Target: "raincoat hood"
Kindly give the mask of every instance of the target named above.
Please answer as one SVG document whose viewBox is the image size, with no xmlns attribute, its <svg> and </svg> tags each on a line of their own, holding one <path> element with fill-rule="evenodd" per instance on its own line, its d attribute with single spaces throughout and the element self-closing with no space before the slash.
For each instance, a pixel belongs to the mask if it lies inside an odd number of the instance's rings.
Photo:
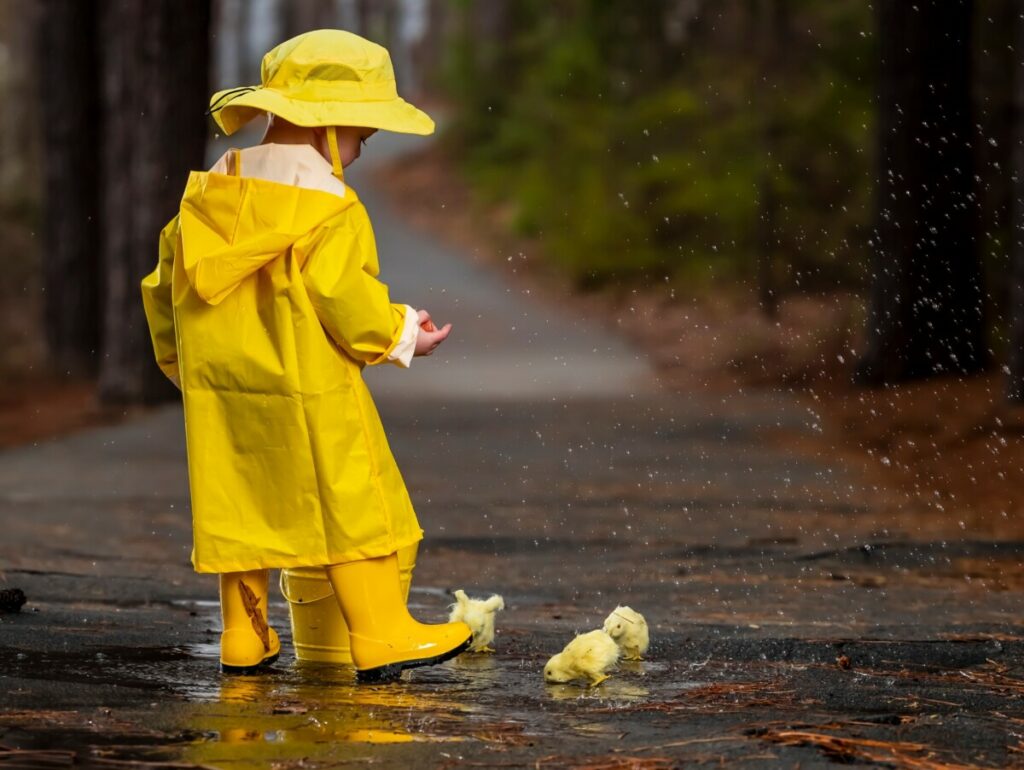
<svg viewBox="0 0 1024 770">
<path fill-rule="evenodd" d="M 209 172 L 193 172 L 189 178 L 180 209 L 180 232 L 182 244 L 182 263 L 189 281 L 198 296 L 208 304 L 216 305 L 231 293 L 242 281 L 268 263 L 283 254 L 299 239 L 356 202 L 356 195 L 347 187 L 344 197 L 325 192 L 260 179 Z"/>
</svg>

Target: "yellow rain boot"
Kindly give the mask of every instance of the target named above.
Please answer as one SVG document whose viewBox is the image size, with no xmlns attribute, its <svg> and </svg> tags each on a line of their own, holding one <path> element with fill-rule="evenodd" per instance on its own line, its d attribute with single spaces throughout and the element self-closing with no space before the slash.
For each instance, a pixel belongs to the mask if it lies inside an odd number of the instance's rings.
<svg viewBox="0 0 1024 770">
<path fill-rule="evenodd" d="M 398 677 L 403 669 L 438 664 L 457 655 L 469 647 L 473 635 L 467 625 L 460 622 L 431 625 L 419 623 L 409 613 L 403 600 L 398 559 L 396 553 L 385 557 L 362 560 L 327 567 L 326 571 L 349 629 L 352 656 L 359 681 L 376 682 L 392 680 Z"/>
<path fill-rule="evenodd" d="M 280 644 L 277 633 L 267 623 L 268 581 L 268 570 L 247 571 L 220 574 L 220 594 L 223 629 L 221 640 L 221 665 L 224 672 L 247 673 L 264 664 L 272 663 L 279 656 Z"/>
<path fill-rule="evenodd" d="M 288 603 L 296 658 L 301 661 L 347 665 L 352 665 L 349 632 L 324 568 L 291 568 L 281 570 L 280 589 Z M 418 550 L 418 542 L 397 551 L 403 601 L 407 603 Z"/>
</svg>

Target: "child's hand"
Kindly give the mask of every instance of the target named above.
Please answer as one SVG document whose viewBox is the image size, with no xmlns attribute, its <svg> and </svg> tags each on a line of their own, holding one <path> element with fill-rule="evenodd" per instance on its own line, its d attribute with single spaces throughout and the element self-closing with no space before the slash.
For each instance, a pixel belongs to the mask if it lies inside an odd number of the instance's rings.
<svg viewBox="0 0 1024 770">
<path fill-rule="evenodd" d="M 420 330 L 417 336 L 414 355 L 419 356 L 430 355 L 448 336 L 452 327 L 450 323 L 438 330 L 436 326 L 431 319 L 430 314 L 425 310 L 419 310 L 418 315 Z"/>
<path fill-rule="evenodd" d="M 431 318 L 429 312 L 425 310 L 418 310 L 417 313 L 419 326 L 426 331 L 431 332 L 438 331 Z"/>
</svg>

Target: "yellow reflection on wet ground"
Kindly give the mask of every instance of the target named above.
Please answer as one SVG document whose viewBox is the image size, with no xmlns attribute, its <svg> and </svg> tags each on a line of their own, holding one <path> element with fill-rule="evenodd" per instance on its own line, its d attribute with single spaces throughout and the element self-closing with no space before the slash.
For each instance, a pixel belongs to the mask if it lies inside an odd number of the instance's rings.
<svg viewBox="0 0 1024 770">
<path fill-rule="evenodd" d="M 456 733 L 462 706 L 446 699 L 441 691 L 422 692 L 404 683 L 376 686 L 356 686 L 351 670 L 341 667 L 295 663 L 284 675 L 279 671 L 249 676 L 221 676 L 215 697 L 208 701 L 188 704 L 181 712 L 180 730 L 196 739 L 184 749 L 182 758 L 199 765 L 237 768 L 262 767 L 302 760 L 321 762 L 333 758 L 352 761 L 384 745 L 462 741 Z"/>
<path fill-rule="evenodd" d="M 546 691 L 551 700 L 558 701 L 569 701 L 582 699 L 593 700 L 618 701 L 630 701 L 648 696 L 649 692 L 646 688 L 630 680 L 617 678 L 614 674 L 597 687 L 587 687 L 585 683 L 577 682 L 562 684 L 545 684 Z"/>
</svg>

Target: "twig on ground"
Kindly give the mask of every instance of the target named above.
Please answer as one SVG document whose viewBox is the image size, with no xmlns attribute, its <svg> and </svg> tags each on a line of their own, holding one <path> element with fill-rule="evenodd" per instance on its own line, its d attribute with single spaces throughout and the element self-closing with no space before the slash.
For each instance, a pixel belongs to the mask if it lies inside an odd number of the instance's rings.
<svg viewBox="0 0 1024 770">
<path fill-rule="evenodd" d="M 847 762 L 864 761 L 887 764 L 908 770 L 992 770 L 988 767 L 945 761 L 936 757 L 936 752 L 926 744 L 838 736 L 802 730 L 767 730 L 757 736 L 776 745 L 793 746 L 808 746 L 816 748 L 832 761 Z"/>
</svg>

